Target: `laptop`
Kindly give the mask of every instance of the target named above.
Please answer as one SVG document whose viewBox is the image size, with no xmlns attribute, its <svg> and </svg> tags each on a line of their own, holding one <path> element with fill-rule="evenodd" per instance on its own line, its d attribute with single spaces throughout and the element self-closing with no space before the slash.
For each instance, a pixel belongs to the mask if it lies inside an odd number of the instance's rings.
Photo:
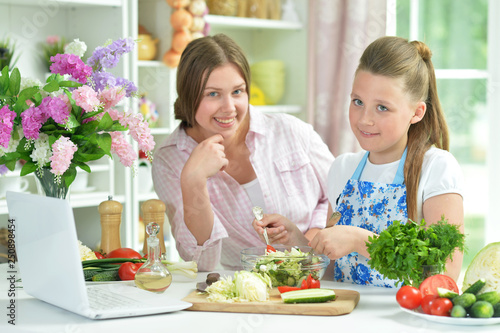
<svg viewBox="0 0 500 333">
<path fill-rule="evenodd" d="M 6 198 L 10 218 L 14 220 L 15 232 L 15 240 L 19 269 L 24 290 L 30 295 L 43 301 L 88 318 L 95 319 L 115 318 L 146 315 L 171 312 L 186 309 L 193 304 L 168 296 L 168 290 L 162 294 L 157 294 L 140 289 L 128 283 L 121 282 L 102 284 L 97 283 L 86 285 L 83 275 L 73 211 L 68 200 L 16 192 L 7 192 Z"/>
</svg>

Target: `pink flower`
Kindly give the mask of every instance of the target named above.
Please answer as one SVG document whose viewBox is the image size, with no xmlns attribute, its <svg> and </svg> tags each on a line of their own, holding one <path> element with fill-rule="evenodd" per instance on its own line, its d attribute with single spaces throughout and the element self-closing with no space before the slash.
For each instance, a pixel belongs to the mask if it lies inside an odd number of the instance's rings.
<svg viewBox="0 0 500 333">
<path fill-rule="evenodd" d="M 43 108 L 37 107 L 30 107 L 21 113 L 21 122 L 24 135 L 27 139 L 38 139 L 39 135 L 40 127 L 41 129 L 43 123 L 47 120 L 49 116 L 44 112 Z"/>
<path fill-rule="evenodd" d="M 74 154 L 77 150 L 77 146 L 67 137 L 61 136 L 52 146 L 53 154 L 50 158 L 51 162 L 51 172 L 57 176 L 62 176 L 69 167 Z"/>
<path fill-rule="evenodd" d="M 53 45 L 59 42 L 60 41 L 60 37 L 56 35 L 49 35 L 51 36 L 47 36 L 46 41 L 47 44 L 52 45 Z"/>
<path fill-rule="evenodd" d="M 53 62 L 50 69 L 52 73 L 57 73 L 62 75 L 69 74 L 80 83 L 84 84 L 87 82 L 87 78 L 92 74 L 92 68 L 84 63 L 77 55 L 71 54 L 58 54 L 51 57 L 49 61 Z"/>
<path fill-rule="evenodd" d="M 114 109 L 106 110 L 113 120 L 118 120 L 120 124 L 128 129 L 129 133 L 132 137 L 138 144 L 140 149 L 146 152 L 151 152 L 155 146 L 155 142 L 148 125 L 146 121 L 144 121 L 142 114 L 136 114 L 120 112 Z"/>
<path fill-rule="evenodd" d="M 100 92 L 98 96 L 100 100 L 104 105 L 104 109 L 108 109 L 113 107 L 117 105 L 125 96 L 126 92 L 122 87 L 114 86 L 116 87 L 112 87 L 106 88 Z"/>
<path fill-rule="evenodd" d="M 77 105 L 81 107 L 86 112 L 96 111 L 101 103 L 97 96 L 97 92 L 96 92 L 90 87 L 85 85 L 80 87 L 72 92 L 72 97 Z"/>
<path fill-rule="evenodd" d="M 51 97 L 49 96 L 43 99 L 41 103 L 38 108 L 41 109 L 44 114 L 51 117 L 56 122 L 63 125 L 67 122 L 70 114 L 70 108 L 66 102 L 67 96 L 65 94 L 60 96 L 63 98 L 55 97 Z M 66 96 L 65 100 L 63 96 Z"/>
<path fill-rule="evenodd" d="M 127 167 L 132 167 L 133 163 L 137 158 L 137 155 L 133 148 L 126 140 L 122 132 L 110 132 L 111 137 L 112 139 L 111 152 L 117 154 L 122 164 Z"/>
<path fill-rule="evenodd" d="M 17 114 L 9 109 L 8 106 L 5 106 L 0 109 L 0 145 L 7 149 L 11 138 L 11 134 L 13 127 L 13 122 Z"/>
</svg>

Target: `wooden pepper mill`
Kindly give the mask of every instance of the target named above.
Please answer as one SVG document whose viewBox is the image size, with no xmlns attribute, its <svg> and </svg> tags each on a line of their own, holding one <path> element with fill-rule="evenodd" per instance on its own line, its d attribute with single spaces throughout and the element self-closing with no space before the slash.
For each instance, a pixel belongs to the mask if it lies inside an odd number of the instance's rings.
<svg viewBox="0 0 500 333">
<path fill-rule="evenodd" d="M 121 248 L 120 232 L 120 228 L 122 211 L 123 207 L 119 202 L 112 200 L 112 196 L 109 196 L 107 201 L 104 201 L 99 205 L 98 210 L 100 215 L 101 229 L 101 248 L 103 252 L 107 254 L 116 249 Z"/>
<path fill-rule="evenodd" d="M 160 230 L 158 234 L 158 238 L 160 239 L 160 247 L 161 255 L 164 255 L 166 252 L 165 244 L 163 236 L 164 229 L 163 227 L 166 208 L 165 204 L 161 200 L 155 199 L 151 199 L 144 202 L 141 206 L 143 221 L 144 226 L 146 226 L 151 222 L 155 222 L 160 226 Z M 144 227 L 145 236 L 144 239 L 143 253 L 148 253 L 147 240 L 148 236 L 146 232 L 146 228 Z"/>
</svg>

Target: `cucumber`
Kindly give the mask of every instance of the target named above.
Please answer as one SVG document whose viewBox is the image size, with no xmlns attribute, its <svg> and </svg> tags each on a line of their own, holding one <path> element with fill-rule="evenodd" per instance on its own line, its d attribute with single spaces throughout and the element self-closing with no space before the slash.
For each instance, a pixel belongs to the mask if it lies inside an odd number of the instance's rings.
<svg viewBox="0 0 500 333">
<path fill-rule="evenodd" d="M 443 288 L 437 287 L 437 290 L 439 297 L 443 298 L 447 298 L 451 300 L 459 295 L 457 292 Z"/>
<path fill-rule="evenodd" d="M 333 300 L 336 298 L 335 291 L 331 289 L 317 288 L 312 289 L 305 289 L 293 291 L 286 292 L 281 294 L 281 297 L 284 303 L 321 303 Z"/>
<path fill-rule="evenodd" d="M 459 305 L 466 309 L 472 306 L 476 301 L 476 297 L 474 294 L 470 293 L 465 293 L 463 294 L 458 296 L 454 298 L 453 299 L 452 301 L 454 305 Z"/>
<path fill-rule="evenodd" d="M 477 295 L 476 296 L 476 300 L 479 301 L 486 301 L 494 305 L 500 302 L 500 293 L 496 291 L 489 291 L 491 292 L 487 292 Z"/>
<path fill-rule="evenodd" d="M 92 281 L 118 281 L 120 280 L 118 272 L 118 270 L 108 270 L 110 271 L 105 271 L 92 276 Z"/>
<path fill-rule="evenodd" d="M 450 316 L 453 317 L 458 318 L 462 318 L 467 316 L 467 312 L 464 307 L 463 307 L 459 305 L 454 305 L 450 313 Z"/>
<path fill-rule="evenodd" d="M 487 281 L 483 278 L 481 278 L 467 288 L 464 292 L 465 293 L 471 293 L 475 295 L 485 286 L 486 282 Z"/>
<path fill-rule="evenodd" d="M 97 274 L 102 272 L 102 270 L 98 269 L 85 269 L 83 270 L 84 274 L 84 277 L 85 281 L 92 281 L 92 277 Z"/>
<path fill-rule="evenodd" d="M 470 313 L 471 317 L 476 318 L 490 318 L 493 316 L 494 312 L 493 306 L 488 302 L 484 301 L 476 301 L 472 306 L 470 310 Z"/>
</svg>

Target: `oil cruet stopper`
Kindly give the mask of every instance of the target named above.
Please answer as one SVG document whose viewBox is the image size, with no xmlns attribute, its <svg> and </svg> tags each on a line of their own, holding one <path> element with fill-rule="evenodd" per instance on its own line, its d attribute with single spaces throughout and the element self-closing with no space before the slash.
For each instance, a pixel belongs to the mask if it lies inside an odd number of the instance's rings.
<svg viewBox="0 0 500 333">
<path fill-rule="evenodd" d="M 160 255 L 161 255 L 158 236 L 157 235 L 160 230 L 160 226 L 156 222 L 151 222 L 146 227 L 146 232 L 149 236 L 147 240 L 148 248 L 148 259 L 137 272 L 135 276 L 135 283 L 137 287 L 151 292 L 160 293 L 164 292 L 170 285 L 172 280 L 172 277 L 166 266 L 161 262 Z"/>
</svg>

